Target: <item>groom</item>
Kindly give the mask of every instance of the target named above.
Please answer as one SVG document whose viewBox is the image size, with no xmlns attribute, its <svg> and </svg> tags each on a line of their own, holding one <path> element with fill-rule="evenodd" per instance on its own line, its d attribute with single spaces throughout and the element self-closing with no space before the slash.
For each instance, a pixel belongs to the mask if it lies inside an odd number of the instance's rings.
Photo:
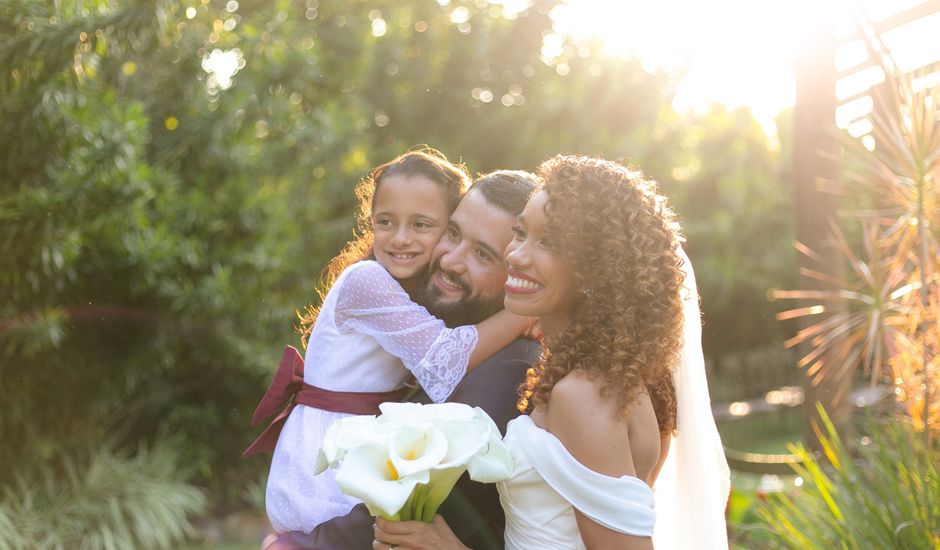
<svg viewBox="0 0 940 550">
<path fill-rule="evenodd" d="M 507 276 L 502 254 L 512 237 L 512 227 L 537 185 L 535 175 L 520 171 L 497 171 L 479 177 L 464 196 L 450 219 L 447 231 L 433 251 L 431 267 L 425 281 L 411 297 L 450 327 L 478 323 L 503 308 L 504 286 Z M 467 375 L 447 400 L 480 407 L 491 416 L 501 431 L 505 433 L 506 423 L 520 413 L 516 408 L 517 389 L 524 380 L 526 371 L 537 361 L 540 349 L 535 340 L 517 339 Z M 502 548 L 502 533 L 505 520 L 494 484 L 477 484 L 464 475 L 439 511 L 464 545 L 479 550 Z M 319 525 L 311 534 L 291 533 L 281 535 L 268 549 L 371 550 L 373 538 L 373 519 L 364 505 L 360 504 L 348 514 Z"/>
</svg>

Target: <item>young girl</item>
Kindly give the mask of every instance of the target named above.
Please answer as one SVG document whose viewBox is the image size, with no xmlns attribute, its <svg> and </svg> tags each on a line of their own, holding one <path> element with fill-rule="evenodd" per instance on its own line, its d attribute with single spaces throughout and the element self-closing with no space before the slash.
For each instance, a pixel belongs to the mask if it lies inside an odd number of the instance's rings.
<svg viewBox="0 0 940 550">
<path fill-rule="evenodd" d="M 277 532 L 299 531 L 310 532 L 317 524 L 346 513 L 359 501 L 343 494 L 335 484 L 333 469 L 314 476 L 315 459 L 329 423 L 345 415 L 375 413 L 379 402 L 399 399 L 397 392 L 413 375 L 434 402 L 443 402 L 466 373 L 524 332 L 527 325 L 526 318 L 503 311 L 476 326 L 449 328 L 410 299 L 408 294 L 420 281 L 430 265 L 432 250 L 446 229 L 448 221 L 469 181 L 465 173 L 434 151 L 414 151 L 377 168 L 359 187 L 361 237 L 346 247 L 325 272 L 328 289 L 319 311 L 308 312 L 307 325 L 314 321 L 307 345 L 302 388 L 277 440 L 266 491 L 266 509 L 272 525 Z"/>
</svg>

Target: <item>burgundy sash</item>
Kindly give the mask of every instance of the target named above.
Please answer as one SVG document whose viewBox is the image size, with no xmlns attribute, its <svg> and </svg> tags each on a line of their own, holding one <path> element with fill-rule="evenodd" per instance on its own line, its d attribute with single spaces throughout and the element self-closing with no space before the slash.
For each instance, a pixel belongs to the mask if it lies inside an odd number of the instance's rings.
<svg viewBox="0 0 940 550">
<path fill-rule="evenodd" d="M 242 454 L 243 458 L 256 454 L 273 452 L 284 423 L 297 403 L 329 411 L 363 415 L 379 413 L 379 404 L 388 401 L 399 401 L 404 395 L 406 389 L 377 393 L 332 391 L 305 384 L 303 380 L 304 368 L 304 359 L 294 347 L 286 346 L 282 360 L 269 386 L 254 412 L 251 421 L 252 426 L 284 407 L 259 436 Z"/>
</svg>

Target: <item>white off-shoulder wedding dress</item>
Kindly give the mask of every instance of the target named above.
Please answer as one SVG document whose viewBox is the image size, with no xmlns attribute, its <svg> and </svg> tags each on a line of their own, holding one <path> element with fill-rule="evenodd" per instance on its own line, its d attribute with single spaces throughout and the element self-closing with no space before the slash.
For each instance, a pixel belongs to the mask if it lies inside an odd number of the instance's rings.
<svg viewBox="0 0 940 550">
<path fill-rule="evenodd" d="M 652 536 L 655 519 L 653 492 L 645 482 L 634 476 L 612 477 L 593 471 L 576 460 L 553 434 L 539 427 L 527 416 L 520 416 L 509 423 L 504 441 L 515 463 L 511 478 L 497 484 L 506 519 L 505 550 L 541 549 L 548 550 L 584 550 L 585 546 L 580 536 L 574 513 L 575 508 L 592 520 L 614 531 L 640 536 Z"/>
</svg>

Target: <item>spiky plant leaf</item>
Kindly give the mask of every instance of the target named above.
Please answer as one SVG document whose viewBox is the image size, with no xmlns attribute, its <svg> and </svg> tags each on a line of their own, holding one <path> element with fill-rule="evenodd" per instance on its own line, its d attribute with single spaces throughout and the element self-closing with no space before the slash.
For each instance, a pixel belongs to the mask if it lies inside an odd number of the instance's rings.
<svg viewBox="0 0 940 550">
<path fill-rule="evenodd" d="M 908 290 L 909 272 L 890 265 L 878 240 L 878 226 L 872 221 L 862 220 L 861 255 L 857 254 L 839 226 L 833 223 L 830 230 L 847 267 L 843 273 L 831 274 L 813 270 L 804 270 L 803 274 L 822 283 L 823 290 L 774 291 L 773 296 L 778 299 L 797 300 L 806 305 L 778 313 L 778 320 L 824 314 L 837 304 L 844 305 L 844 309 L 801 330 L 785 343 L 789 348 L 808 340 L 813 347 L 798 363 L 816 381 L 836 371 L 854 370 L 860 365 L 874 384 L 882 380 L 886 361 L 889 357 L 887 341 L 892 337 L 897 318 L 908 314 L 902 299 Z M 816 253 L 803 247 L 803 254 L 812 259 Z"/>
<path fill-rule="evenodd" d="M 909 423 L 892 419 L 881 422 L 869 416 L 862 426 L 864 433 L 871 434 L 856 450 L 846 448 L 824 410 L 819 408 L 823 424 L 819 434 L 827 449 L 827 459 L 818 457 L 800 445 L 791 450 L 802 458 L 802 464 L 794 467 L 794 472 L 802 478 L 803 484 L 798 494 L 773 494 L 758 511 L 771 538 L 771 547 L 801 549 L 843 548 L 855 550 L 875 548 L 922 549 L 940 549 L 940 447 L 926 445 Z"/>
</svg>

